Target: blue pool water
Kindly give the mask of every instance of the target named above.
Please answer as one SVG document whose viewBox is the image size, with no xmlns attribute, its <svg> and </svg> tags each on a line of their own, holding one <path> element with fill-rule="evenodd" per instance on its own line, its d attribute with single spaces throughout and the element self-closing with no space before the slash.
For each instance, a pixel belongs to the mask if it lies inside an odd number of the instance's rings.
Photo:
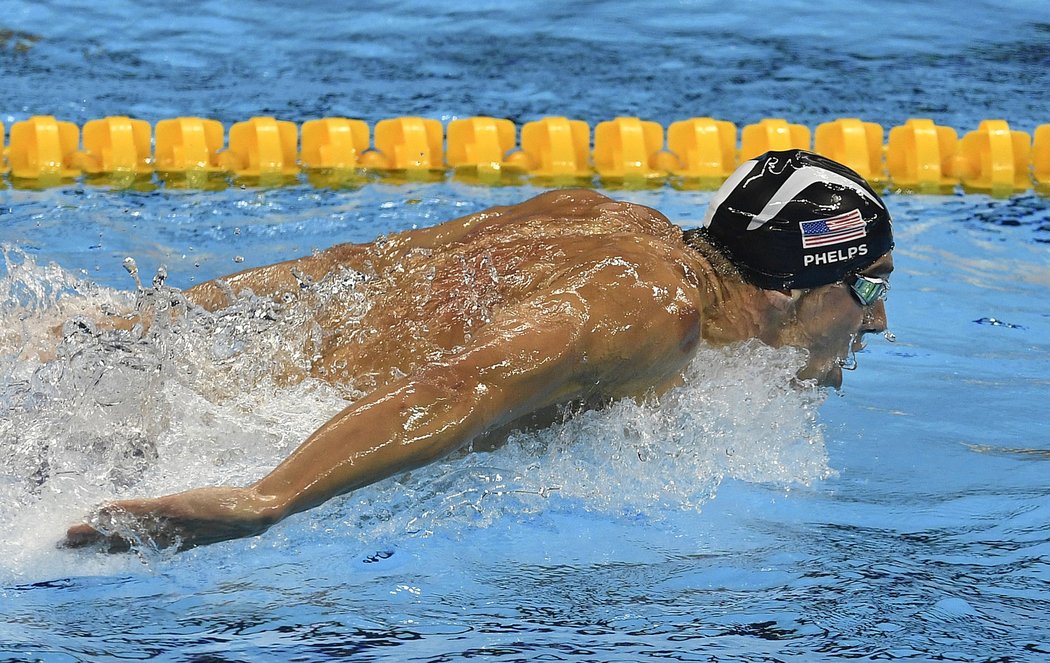
<svg viewBox="0 0 1050 663">
<path fill-rule="evenodd" d="M 343 241 L 360 241 L 530 197 L 536 186 L 476 187 L 452 179 L 430 183 L 374 183 L 337 192 L 309 187 L 118 191 L 82 183 L 47 190 L 0 189 L 0 502 L 0 660 L 387 660 L 760 661 L 866 660 L 1035 661 L 1050 658 L 1050 417 L 1050 198 L 1030 191 L 1011 196 L 887 194 L 899 245 L 888 314 L 898 342 L 872 341 L 839 394 L 788 387 L 798 356 L 753 345 L 701 353 L 685 385 L 649 407 L 626 402 L 537 434 L 519 436 L 497 452 L 465 456 L 370 487 L 280 524 L 263 536 L 190 551 L 117 556 L 55 550 L 54 542 L 89 506 L 115 496 L 160 494 L 199 485 L 248 482 L 267 470 L 343 404 L 343 394 L 321 383 L 282 387 L 268 381 L 267 350 L 299 330 L 260 302 L 245 302 L 215 324 L 191 324 L 150 344 L 121 345 L 81 333 L 56 362 L 43 366 L 25 349 L 80 312 L 128 302 L 135 285 L 122 264 L 132 256 L 146 285 L 162 265 L 175 288 Z M 335 10 L 326 3 L 144 3 L 0 2 L 0 122 L 46 113 L 75 122 L 124 113 L 152 121 L 195 114 L 229 123 L 264 114 L 300 122 L 325 115 L 377 120 L 407 113 L 447 120 L 482 113 L 524 121 L 556 113 L 596 122 L 626 113 L 663 123 L 704 114 L 744 124 L 779 115 L 807 125 L 855 115 L 890 127 L 921 115 L 964 132 L 995 116 L 1026 132 L 1049 120 L 1050 22 L 1039 3 L 835 3 L 837 11 L 812 2 L 601 3 L 394 3 Z M 711 193 L 667 188 L 609 193 L 658 208 L 685 225 L 695 225 Z"/>
</svg>

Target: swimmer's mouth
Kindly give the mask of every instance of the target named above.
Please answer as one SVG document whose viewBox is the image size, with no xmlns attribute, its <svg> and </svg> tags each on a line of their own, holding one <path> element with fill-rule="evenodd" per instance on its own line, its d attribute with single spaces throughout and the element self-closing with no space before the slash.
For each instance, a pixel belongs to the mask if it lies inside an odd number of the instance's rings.
<svg viewBox="0 0 1050 663">
<path fill-rule="evenodd" d="M 867 346 L 862 334 L 851 336 L 849 341 L 847 355 L 837 360 L 837 365 L 844 370 L 856 370 L 858 366 L 858 362 L 856 354 L 863 351 Z M 888 342 L 893 343 L 896 341 L 896 336 L 887 329 L 881 334 Z"/>
</svg>

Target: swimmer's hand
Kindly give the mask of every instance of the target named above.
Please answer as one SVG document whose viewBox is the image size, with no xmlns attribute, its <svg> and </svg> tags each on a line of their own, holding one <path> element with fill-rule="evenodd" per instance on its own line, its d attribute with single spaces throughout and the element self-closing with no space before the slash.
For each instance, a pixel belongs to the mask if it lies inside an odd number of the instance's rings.
<svg viewBox="0 0 1050 663">
<path fill-rule="evenodd" d="M 116 501 L 102 506 L 83 523 L 70 527 L 58 547 L 77 548 L 96 546 L 107 552 L 124 552 L 134 548 L 159 549 L 173 547 L 179 550 L 262 533 L 278 519 L 263 499 L 248 488 L 204 488 L 154 499 Z"/>
</svg>

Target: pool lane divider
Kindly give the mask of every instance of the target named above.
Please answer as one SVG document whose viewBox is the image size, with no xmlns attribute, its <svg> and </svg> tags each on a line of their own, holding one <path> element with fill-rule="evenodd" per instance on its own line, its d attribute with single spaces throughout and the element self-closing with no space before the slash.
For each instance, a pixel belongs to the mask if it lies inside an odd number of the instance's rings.
<svg viewBox="0 0 1050 663">
<path fill-rule="evenodd" d="M 815 130 L 774 117 L 738 129 L 732 122 L 701 116 L 672 123 L 666 130 L 658 123 L 625 116 L 598 123 L 593 131 L 585 121 L 553 116 L 523 124 L 519 132 L 511 120 L 479 116 L 449 121 L 446 128 L 437 119 L 402 117 L 380 120 L 372 129 L 362 120 L 328 117 L 297 124 L 261 116 L 233 124 L 227 137 L 224 126 L 216 120 L 193 117 L 160 120 L 154 129 L 147 121 L 118 116 L 89 121 L 82 128 L 51 116 L 34 116 L 11 125 L 9 138 L 0 122 L 0 170 L 17 186 L 49 186 L 81 177 L 127 183 L 158 176 L 167 184 L 204 187 L 209 179 L 229 177 L 273 183 L 296 183 L 301 175 L 318 184 L 353 180 L 364 172 L 441 177 L 449 170 L 473 176 L 477 183 L 501 184 L 525 177 L 556 185 L 592 185 L 596 176 L 603 185 L 658 186 L 669 179 L 679 188 L 716 188 L 740 163 L 769 150 L 796 148 L 813 150 L 848 165 L 871 182 L 907 191 L 936 192 L 962 185 L 967 190 L 1007 193 L 1050 186 L 1050 123 L 1037 127 L 1033 135 L 1011 129 L 1005 120 L 988 119 L 960 139 L 955 129 L 935 124 L 931 119 L 913 118 L 886 133 L 879 124 L 846 117 L 819 124 Z"/>
</svg>

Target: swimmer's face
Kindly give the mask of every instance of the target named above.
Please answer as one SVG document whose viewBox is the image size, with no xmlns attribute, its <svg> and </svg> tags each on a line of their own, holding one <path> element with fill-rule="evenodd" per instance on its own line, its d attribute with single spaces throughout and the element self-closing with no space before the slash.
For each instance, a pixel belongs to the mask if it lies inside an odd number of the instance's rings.
<svg viewBox="0 0 1050 663">
<path fill-rule="evenodd" d="M 879 300 L 868 306 L 862 305 L 846 283 L 841 282 L 804 291 L 799 297 L 796 306 L 796 319 L 790 344 L 805 347 L 809 352 L 809 362 L 799 373 L 801 379 L 816 379 L 819 384 L 838 388 L 842 382 L 842 368 L 839 361 L 849 356 L 850 349 L 857 353 L 864 347 L 863 334 L 880 333 L 887 330 L 887 317 L 884 301 Z M 893 268 L 892 255 L 888 253 L 863 271 L 860 275 L 888 280 Z"/>
</svg>

